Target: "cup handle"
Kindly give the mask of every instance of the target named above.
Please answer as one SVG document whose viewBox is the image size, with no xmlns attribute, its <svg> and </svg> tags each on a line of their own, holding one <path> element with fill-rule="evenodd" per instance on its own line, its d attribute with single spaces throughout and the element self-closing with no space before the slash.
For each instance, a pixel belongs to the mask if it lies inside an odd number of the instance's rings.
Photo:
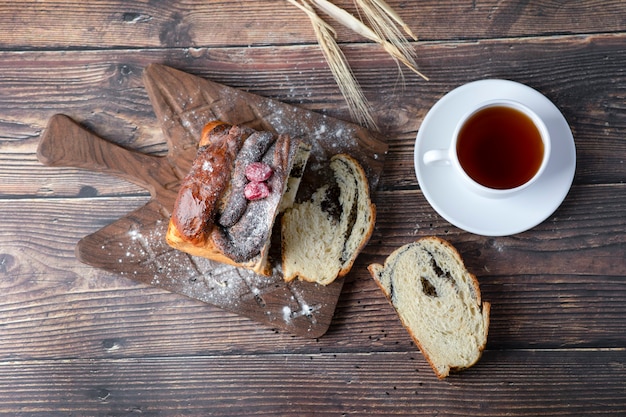
<svg viewBox="0 0 626 417">
<path fill-rule="evenodd" d="M 442 166 L 447 166 L 451 164 L 449 153 L 449 149 L 433 149 L 435 150 L 430 150 L 424 153 L 423 158 L 423 162 L 425 165 Z"/>
</svg>

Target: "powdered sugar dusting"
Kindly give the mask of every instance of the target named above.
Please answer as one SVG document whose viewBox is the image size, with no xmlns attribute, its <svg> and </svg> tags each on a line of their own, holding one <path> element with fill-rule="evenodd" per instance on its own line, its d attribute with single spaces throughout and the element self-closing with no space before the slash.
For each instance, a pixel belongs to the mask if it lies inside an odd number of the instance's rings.
<svg viewBox="0 0 626 417">
<path fill-rule="evenodd" d="M 213 167 L 209 160 L 207 160 L 203 162 L 202 166 L 202 170 L 207 172 L 212 173 L 213 171 Z"/>
<path fill-rule="evenodd" d="M 262 322 L 301 334 L 318 334 L 333 312 L 342 285 L 319 287 L 314 284 L 298 282 L 284 283 L 278 262 L 271 277 L 257 275 L 247 270 L 236 268 L 186 254 L 169 247 L 165 241 L 168 220 L 160 203 L 153 200 L 143 212 L 139 210 L 119 220 L 106 233 L 98 234 L 96 241 L 103 259 L 94 261 L 99 266 L 122 274 L 132 279 L 191 297 Z M 316 179 L 323 175 L 330 157 L 338 153 L 347 153 L 361 161 L 370 179 L 370 186 L 375 186 L 382 167 L 381 161 L 371 165 L 379 156 L 373 150 L 380 150 L 380 160 L 384 155 L 384 147 L 366 132 L 357 126 L 276 101 L 263 98 L 192 76 L 157 64 L 147 74 L 146 80 L 155 99 L 151 96 L 162 129 L 168 139 L 168 156 L 176 161 L 175 171 L 181 178 L 187 173 L 197 147 L 197 140 L 203 127 L 207 122 L 218 119 L 231 124 L 242 124 L 303 139 L 311 145 L 311 156 L 304 175 L 314 174 Z M 184 83 L 161 83 L 166 77 L 179 77 Z M 205 171 L 210 171 L 212 167 L 204 166 Z M 317 184 L 306 184 L 314 189 Z M 159 99 L 166 94 L 167 100 Z"/>
<path fill-rule="evenodd" d="M 356 141 L 355 127 L 322 115 L 316 115 L 313 120 L 313 113 L 303 112 L 298 108 L 286 106 L 282 103 L 268 100 L 263 107 L 264 117 L 276 132 L 280 134 L 288 134 L 293 137 L 305 139 L 311 146 L 311 157 L 318 163 L 329 159 L 329 157 L 337 153 L 347 153 L 354 154 L 358 149 Z"/>
<path fill-rule="evenodd" d="M 312 326 L 316 323 L 315 313 L 319 310 L 319 306 L 310 306 L 296 287 L 284 282 L 279 266 L 275 268 L 272 276 L 260 275 L 246 269 L 238 268 L 181 252 L 170 247 L 165 240 L 168 222 L 162 218 L 147 226 L 132 222 L 123 236 L 117 236 L 115 241 L 106 242 L 100 246 L 107 258 L 114 259 L 121 275 L 174 292 L 238 313 L 242 311 L 262 311 L 269 322 L 282 321 L 282 327 L 301 326 L 301 322 L 295 319 L 302 318 Z M 277 304 L 276 300 L 284 299 L 284 305 Z M 272 301 L 266 300 L 269 294 Z"/>
</svg>

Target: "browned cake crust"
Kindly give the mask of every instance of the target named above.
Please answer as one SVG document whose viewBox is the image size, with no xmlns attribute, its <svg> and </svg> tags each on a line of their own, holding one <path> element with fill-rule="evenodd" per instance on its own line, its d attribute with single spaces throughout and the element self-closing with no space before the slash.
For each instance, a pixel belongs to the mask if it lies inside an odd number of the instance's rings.
<svg viewBox="0 0 626 417">
<path fill-rule="evenodd" d="M 219 121 L 207 125 L 203 131 L 197 155 L 188 174 L 183 181 L 171 217 L 166 238 L 167 242 L 175 248 L 197 256 L 251 269 L 258 273 L 269 274 L 271 267 L 266 263 L 272 229 L 288 178 L 301 142 L 286 135 L 276 135 L 241 126 L 232 126 Z M 243 193 L 247 182 L 245 174 L 246 167 L 253 162 L 263 162 L 271 167 L 272 175 L 267 181 L 269 196 L 256 200 L 248 200 Z"/>
</svg>

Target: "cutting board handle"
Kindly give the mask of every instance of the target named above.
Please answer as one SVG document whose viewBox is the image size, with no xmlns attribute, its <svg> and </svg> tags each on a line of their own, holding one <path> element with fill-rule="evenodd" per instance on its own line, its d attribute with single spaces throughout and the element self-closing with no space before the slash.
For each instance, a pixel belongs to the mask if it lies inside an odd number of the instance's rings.
<svg viewBox="0 0 626 417">
<path fill-rule="evenodd" d="M 75 167 L 114 175 L 120 177 L 144 188 L 166 208 L 172 208 L 180 181 L 166 157 L 152 156 L 127 149 L 101 138 L 85 129 L 66 115 L 59 114 L 51 117 L 41 138 L 37 151 L 37 157 L 45 165 L 57 167 Z"/>
</svg>

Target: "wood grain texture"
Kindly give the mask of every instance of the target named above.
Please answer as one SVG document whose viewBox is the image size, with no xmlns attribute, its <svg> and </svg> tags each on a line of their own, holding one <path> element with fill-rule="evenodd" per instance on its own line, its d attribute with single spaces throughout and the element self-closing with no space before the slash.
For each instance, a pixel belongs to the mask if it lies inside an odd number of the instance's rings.
<svg viewBox="0 0 626 417">
<path fill-rule="evenodd" d="M 443 382 L 437 381 L 424 361 L 413 353 L 399 353 L 242 355 L 61 361 L 57 364 L 46 361 L 0 362 L 0 399 L 5 413 L 54 416 L 71 414 L 90 415 L 202 415 L 231 416 L 235 415 L 328 416 L 394 415 L 405 416 L 444 414 L 450 416 L 485 415 L 527 416 L 622 415 L 626 402 L 623 392 L 626 386 L 623 379 L 624 355 L 622 351 L 532 351 L 485 352 L 481 365 L 466 372 L 463 377 L 453 376 Z M 34 395 L 40 400 L 32 403 Z"/>
<path fill-rule="evenodd" d="M 51 2 L 24 1 L 19 3 L 7 2 L 0 7 L 0 27 L 12 29 L 2 31 L 0 47 L 4 49 L 53 48 L 73 49 L 78 48 L 110 49 L 124 47 L 194 47 L 231 45 L 240 46 L 278 44 L 299 44 L 315 42 L 314 34 L 306 15 L 283 0 L 250 0 L 245 1 L 187 0 L 173 3 L 142 1 L 138 0 L 79 3 L 70 0 Z M 417 2 L 388 0 L 421 40 L 450 40 L 576 34 L 624 32 L 626 25 L 623 18 L 623 0 L 594 1 L 592 6 L 581 3 L 542 2 L 538 3 L 490 0 L 478 3 L 457 4 L 430 0 Z M 337 24 L 340 42 L 363 42 L 363 38 Z M 352 0 L 336 0 L 336 4 L 355 13 Z"/>
<path fill-rule="evenodd" d="M 255 94 L 347 121 L 350 117 L 303 13 L 274 0 L 220 1 L 215 0 L 83 2 L 60 0 L 7 2 L 0 5 L 0 371 L 0 416 L 248 415 L 549 416 L 622 416 L 626 411 L 626 280 L 625 210 L 626 100 L 625 0 L 565 2 L 557 1 L 389 1 L 418 35 L 418 67 L 432 79 L 428 83 L 406 72 L 403 86 L 396 66 L 379 47 L 340 27 L 337 37 L 374 109 L 389 148 L 375 198 L 379 216 L 374 236 L 346 279 L 327 333 L 317 340 L 298 337 L 198 301 L 79 263 L 73 252 L 78 241 L 150 201 L 149 192 L 126 180 L 77 168 L 45 167 L 37 161 L 36 149 L 50 116 L 64 112 L 90 132 L 130 150 L 155 156 L 166 155 L 167 145 L 140 76 L 150 63 L 160 63 Z M 504 78 L 522 82 L 542 92 L 560 108 L 574 132 L 578 162 L 574 185 L 561 207 L 544 222 L 526 233 L 508 237 L 487 238 L 463 232 L 440 218 L 421 195 L 413 167 L 413 142 L 426 112 L 447 92 L 464 83 L 484 78 Z M 365 269 L 370 262 L 380 262 L 396 247 L 427 234 L 450 239 L 480 281 L 482 294 L 493 305 L 487 352 L 474 368 L 438 382 Z M 353 0 L 336 0 L 337 4 L 353 9 Z"/>
<path fill-rule="evenodd" d="M 44 165 L 54 167 L 73 167 L 119 177 L 148 191 L 153 198 L 167 210 L 171 210 L 182 178 L 176 174 L 170 161 L 167 157 L 150 155 L 126 149 L 109 141 L 102 139 L 83 128 L 67 116 L 59 114 L 51 117 L 45 130 L 41 137 L 37 150 L 37 158 Z"/>
<path fill-rule="evenodd" d="M 181 50 L 155 51 L 116 51 L 0 53 L 3 70 L 0 75 L 0 106 L 3 110 L 0 127 L 0 182 L 0 195 L 39 195 L 43 197 L 78 195 L 82 190 L 66 177 L 77 174 L 75 170 L 61 170 L 52 175 L 37 163 L 34 154 L 38 139 L 50 117 L 57 113 L 67 114 L 83 126 L 104 138 L 127 148 L 161 156 L 167 148 L 141 80 L 142 69 L 154 61 L 167 62 L 192 73 L 218 82 L 345 120 L 350 119 L 339 93 L 316 47 L 259 48 L 204 50 L 198 57 L 187 57 Z M 419 125 L 429 108 L 450 89 L 479 77 L 501 77 L 523 82 L 542 92 L 560 108 L 573 130 L 577 148 L 576 183 L 618 183 L 624 181 L 623 162 L 626 156 L 622 141 L 626 115 L 620 104 L 626 100 L 625 80 L 626 54 L 623 48 L 626 38 L 620 34 L 595 36 L 483 41 L 478 45 L 471 43 L 428 44 L 423 53 L 431 80 L 427 83 L 408 75 L 404 90 L 398 86 L 395 67 L 376 47 L 369 45 L 351 46 L 347 52 L 352 54 L 356 72 L 375 109 L 375 115 L 390 147 L 385 172 L 380 184 L 381 189 L 411 189 L 418 186 L 413 167 L 413 146 Z M 81 172 L 86 187 L 82 193 L 104 195 L 144 192 L 124 181 Z M 481 58 L 482 54 L 498 58 L 490 61 Z M 47 70 L 48 65 L 54 65 L 55 71 Z M 446 53 L 452 47 L 454 54 Z"/>
<path fill-rule="evenodd" d="M 80 357 L 168 355 L 227 350 L 259 352 L 287 351 L 294 352 L 381 350 L 411 349 L 410 340 L 397 321 L 392 310 L 367 273 L 366 265 L 382 261 L 389 250 L 422 236 L 434 234 L 447 238 L 458 247 L 470 269 L 479 277 L 484 299 L 493 303 L 489 348 L 619 347 L 624 345 L 626 304 L 623 262 L 609 262 L 604 259 L 623 259 L 625 244 L 610 240 L 624 237 L 624 195 L 617 186 L 605 191 L 612 199 L 607 199 L 588 186 L 580 191 L 579 211 L 568 213 L 563 220 L 549 219 L 543 234 L 528 233 L 509 238 L 483 238 L 455 230 L 435 215 L 419 192 L 407 192 L 397 196 L 385 192 L 378 197 L 379 221 L 370 244 L 358 259 L 339 300 L 328 334 L 316 341 L 309 342 L 280 333 L 276 336 L 270 328 L 259 328 L 251 322 L 192 301 L 136 284 L 127 277 L 100 272 L 79 263 L 72 254 L 79 239 L 145 203 L 145 198 L 101 198 L 87 199 L 7 200 L 0 202 L 0 207 L 6 218 L 27 217 L 30 223 L 15 222 L 6 224 L 1 234 L 2 262 L 2 291 L 10 302 L 3 309 L 3 341 L 0 357 L 9 358 L 17 352 L 26 357 L 62 357 L 67 350 Z M 596 229 L 595 238 L 582 245 L 588 234 L 588 215 L 593 211 L 598 219 L 614 217 L 620 224 Z M 106 340 L 118 340 L 120 347 L 112 352 L 102 348 Z M 42 322 L 47 330 L 45 334 L 38 333 Z M 417 223 L 430 218 L 432 223 Z M 29 236 L 17 241 L 14 236 Z M 185 338 L 184 347 L 177 342 Z"/>
</svg>

